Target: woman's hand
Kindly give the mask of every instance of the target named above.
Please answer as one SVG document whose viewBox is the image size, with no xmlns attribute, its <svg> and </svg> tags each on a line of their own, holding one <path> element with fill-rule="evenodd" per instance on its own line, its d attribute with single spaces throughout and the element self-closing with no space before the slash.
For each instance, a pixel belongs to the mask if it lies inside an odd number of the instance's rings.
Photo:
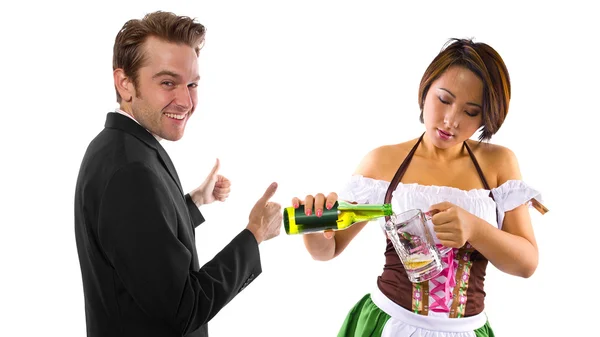
<svg viewBox="0 0 600 337">
<path fill-rule="evenodd" d="M 326 198 L 323 193 L 319 193 L 314 196 L 312 195 L 308 195 L 302 200 L 296 197 L 292 198 L 292 204 L 294 208 L 298 208 L 300 205 L 304 205 L 305 214 L 310 215 L 314 213 L 317 217 L 321 217 L 325 207 L 327 210 L 331 209 L 338 199 L 338 195 L 334 192 L 330 192 Z M 334 238 L 334 232 L 329 230 L 324 232 L 324 236 L 328 239 Z"/>
<path fill-rule="evenodd" d="M 430 211 L 438 210 L 438 212 L 432 216 L 432 222 L 434 225 L 434 230 L 437 237 L 443 246 L 454 248 L 462 248 L 468 240 L 472 237 L 477 229 L 477 217 L 460 207 L 448 202 L 443 202 L 431 206 Z"/>
</svg>

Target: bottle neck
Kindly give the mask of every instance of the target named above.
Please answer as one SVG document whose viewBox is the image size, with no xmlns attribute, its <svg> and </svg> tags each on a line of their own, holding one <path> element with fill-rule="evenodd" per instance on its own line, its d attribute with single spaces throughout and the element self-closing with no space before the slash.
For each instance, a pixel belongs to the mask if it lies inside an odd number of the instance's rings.
<svg viewBox="0 0 600 337">
<path fill-rule="evenodd" d="M 337 209 L 341 211 L 343 210 L 364 211 L 381 211 L 385 215 L 392 215 L 393 213 L 391 204 L 353 204 L 343 201 L 338 201 L 338 205 Z"/>
</svg>

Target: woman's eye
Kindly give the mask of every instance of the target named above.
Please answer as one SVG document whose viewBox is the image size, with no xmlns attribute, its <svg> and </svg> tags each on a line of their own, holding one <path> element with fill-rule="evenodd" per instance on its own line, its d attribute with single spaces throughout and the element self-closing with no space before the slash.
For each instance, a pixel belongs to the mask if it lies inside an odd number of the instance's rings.
<svg viewBox="0 0 600 337">
<path fill-rule="evenodd" d="M 441 103 L 445 104 L 449 104 L 449 102 L 444 100 L 440 97 L 437 98 L 439 99 Z"/>
</svg>

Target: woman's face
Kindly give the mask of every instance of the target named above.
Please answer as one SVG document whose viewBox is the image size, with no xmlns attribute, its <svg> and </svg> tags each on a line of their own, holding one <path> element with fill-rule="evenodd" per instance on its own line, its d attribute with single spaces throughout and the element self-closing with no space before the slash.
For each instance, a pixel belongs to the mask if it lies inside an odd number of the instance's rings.
<svg viewBox="0 0 600 337">
<path fill-rule="evenodd" d="M 432 83 L 426 95 L 423 110 L 423 116 L 427 134 L 436 147 L 445 149 L 461 143 L 470 138 L 480 127 L 482 122 L 483 82 L 472 71 L 460 66 L 451 66 L 441 76 Z"/>
</svg>

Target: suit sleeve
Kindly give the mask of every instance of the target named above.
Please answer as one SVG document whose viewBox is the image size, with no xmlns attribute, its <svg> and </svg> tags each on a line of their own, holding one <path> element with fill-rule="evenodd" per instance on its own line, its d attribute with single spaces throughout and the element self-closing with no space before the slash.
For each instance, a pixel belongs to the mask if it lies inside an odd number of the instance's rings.
<svg viewBox="0 0 600 337">
<path fill-rule="evenodd" d="M 183 335 L 195 330 L 209 321 L 250 282 L 262 272 L 258 245 L 252 233 L 245 228 L 209 262 L 196 271 L 190 270 L 192 257 L 190 252 L 177 238 L 177 220 L 176 211 L 167 188 L 153 171 L 142 164 L 132 164 L 121 169 L 113 175 L 104 192 L 100 208 L 98 233 L 99 241 L 116 273 L 132 297 L 148 316 L 161 320 Z"/>
<path fill-rule="evenodd" d="M 190 194 L 189 193 L 184 196 L 186 203 L 186 205 L 190 214 L 193 224 L 194 228 L 198 227 L 201 224 L 205 222 L 205 219 L 198 208 L 193 201 Z"/>
</svg>

